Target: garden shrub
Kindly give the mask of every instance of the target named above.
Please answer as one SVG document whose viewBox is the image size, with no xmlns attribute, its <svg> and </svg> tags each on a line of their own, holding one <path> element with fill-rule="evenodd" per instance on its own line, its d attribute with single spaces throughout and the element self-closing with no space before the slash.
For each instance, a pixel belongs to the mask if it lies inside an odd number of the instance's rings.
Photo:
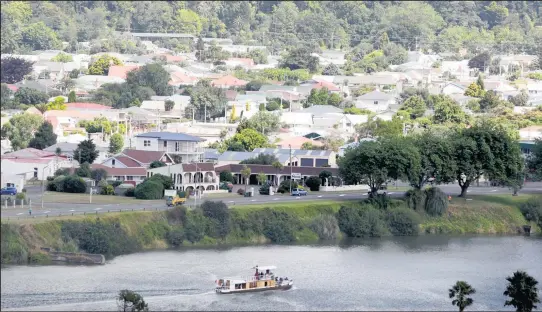
<svg viewBox="0 0 542 312">
<path fill-rule="evenodd" d="M 125 192 L 124 195 L 128 197 L 134 197 L 135 195 L 135 189 L 134 187 L 130 187 L 132 188 L 128 188 Z"/>
<path fill-rule="evenodd" d="M 138 185 L 135 189 L 134 194 L 135 198 L 140 199 L 152 200 L 157 199 L 162 199 L 164 190 L 163 185 L 155 181 L 148 180 Z"/>
<path fill-rule="evenodd" d="M 100 193 L 102 195 L 115 195 L 115 192 L 113 186 L 109 185 L 106 185 L 102 187 Z"/>
<path fill-rule="evenodd" d="M 53 181 L 55 177 L 53 176 L 49 176 L 45 179 L 50 182 L 51 181 Z"/>
<path fill-rule="evenodd" d="M 169 244 L 172 246 L 176 247 L 181 246 L 184 240 L 185 236 L 184 230 L 181 228 L 177 228 L 172 230 L 167 233 L 166 238 Z"/>
<path fill-rule="evenodd" d="M 66 176 L 70 174 L 70 169 L 68 168 L 60 168 L 56 170 L 54 174 L 55 177 L 62 176 Z"/>
<path fill-rule="evenodd" d="M 64 190 L 64 181 L 66 178 L 66 176 L 62 175 L 58 176 L 53 180 L 54 181 L 48 183 L 48 190 L 50 191 L 63 192 Z"/>
<path fill-rule="evenodd" d="M 24 193 L 17 193 L 15 197 L 16 200 L 26 200 L 26 194 Z"/>
<path fill-rule="evenodd" d="M 73 175 L 69 176 L 67 176 L 63 181 L 63 191 L 69 193 L 85 193 L 87 188 L 86 184 L 83 179 L 77 176 Z"/>
<path fill-rule="evenodd" d="M 228 182 L 232 183 L 234 182 L 234 178 L 231 172 L 227 170 L 223 170 L 225 171 L 221 171 L 219 175 L 219 181 L 222 182 Z"/>
<path fill-rule="evenodd" d="M 520 206 L 520 210 L 527 221 L 534 222 L 542 229 L 542 196 L 536 196 L 530 198 Z"/>
<path fill-rule="evenodd" d="M 428 215 L 433 216 L 441 216 L 447 212 L 448 206 L 448 197 L 443 191 L 436 187 L 432 187 L 425 190 L 425 196 L 426 200 L 425 205 L 425 210 Z"/>
<path fill-rule="evenodd" d="M 298 188 L 298 183 L 295 181 L 290 180 L 286 180 L 281 182 L 277 190 L 278 193 L 289 193 L 290 191 L 290 182 L 291 184 L 291 188 L 294 189 L 294 188 Z"/>
<path fill-rule="evenodd" d="M 173 182 L 171 178 L 171 177 L 160 174 L 154 174 L 154 175 L 146 180 L 147 181 L 154 181 L 162 184 L 163 185 L 163 189 L 171 189 L 173 186 Z"/>
<path fill-rule="evenodd" d="M 90 178 L 91 176 L 91 171 L 90 164 L 87 162 L 86 162 L 82 164 L 75 170 L 75 175 L 76 175 L 80 177 Z"/>
<path fill-rule="evenodd" d="M 407 204 L 409 208 L 418 211 L 422 211 L 425 209 L 426 203 L 426 194 L 424 191 L 417 189 L 411 189 L 407 191 L 405 195 Z"/>
<path fill-rule="evenodd" d="M 386 195 L 382 194 L 377 194 L 377 195 L 371 198 L 364 199 L 362 202 L 363 204 L 372 206 L 379 209 L 389 209 L 401 206 L 403 202 L 399 200 L 395 200 Z"/>
<path fill-rule="evenodd" d="M 325 240 L 331 240 L 339 238 L 340 231 L 338 223 L 336 218 L 332 215 L 325 215 L 323 214 L 315 217 L 310 224 L 310 229 L 316 233 L 320 239 Z"/>
<path fill-rule="evenodd" d="M 344 206 L 340 208 L 337 214 L 337 219 L 340 230 L 350 237 L 379 237 L 387 234 L 385 221 L 383 221 L 381 212 L 373 207 L 368 205 L 360 207 L 346 207 Z"/>
<path fill-rule="evenodd" d="M 387 211 L 386 218 L 390 232 L 395 236 L 405 236 L 416 235 L 419 233 L 419 229 L 420 219 L 418 214 L 414 211 L 409 209 L 403 208 L 395 208 Z"/>
<path fill-rule="evenodd" d="M 245 194 L 245 190 L 243 188 L 239 188 L 237 191 L 238 194 L 240 195 L 244 195 Z"/>
<path fill-rule="evenodd" d="M 319 177 L 315 176 L 310 176 L 305 182 L 306 186 L 308 186 L 311 192 L 312 191 L 319 191 L 321 180 Z"/>
<path fill-rule="evenodd" d="M 273 243 L 287 243 L 295 241 L 295 232 L 302 229 L 302 224 L 297 216 L 283 211 L 276 211 L 268 208 L 252 211 L 246 215 L 246 221 L 242 221 L 243 224 L 238 225 L 242 230 L 251 232 L 256 234 L 263 235 Z"/>
<path fill-rule="evenodd" d="M 108 180 L 107 182 L 108 184 L 113 186 L 114 188 L 122 184 L 122 181 L 112 180 Z"/>
</svg>

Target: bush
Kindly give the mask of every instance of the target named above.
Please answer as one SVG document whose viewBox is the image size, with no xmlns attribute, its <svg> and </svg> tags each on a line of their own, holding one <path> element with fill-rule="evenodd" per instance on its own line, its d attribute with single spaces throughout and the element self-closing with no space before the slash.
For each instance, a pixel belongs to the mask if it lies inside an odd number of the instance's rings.
<svg viewBox="0 0 542 312">
<path fill-rule="evenodd" d="M 183 206 L 177 206 L 167 211 L 167 218 L 169 223 L 172 224 L 181 225 L 185 225 L 187 220 L 187 208 Z"/>
<path fill-rule="evenodd" d="M 57 169 L 54 174 L 55 177 L 60 176 L 66 176 L 70 174 L 70 169 L 68 168 L 59 168 L 61 169 Z"/>
<path fill-rule="evenodd" d="M 241 188 L 237 190 L 237 193 L 240 195 L 244 195 L 245 194 L 245 190 L 242 188 Z"/>
<path fill-rule="evenodd" d="M 177 196 L 179 196 L 181 198 L 189 198 L 187 197 L 188 193 L 189 192 L 183 191 L 179 191 L 181 190 L 177 191 Z"/>
<path fill-rule="evenodd" d="M 319 177 L 315 176 L 310 176 L 305 182 L 306 186 L 308 186 L 311 192 L 312 191 L 319 191 L 321 180 Z"/>
<path fill-rule="evenodd" d="M 277 190 L 278 193 L 289 193 L 290 191 L 290 182 L 291 184 L 291 188 L 293 189 L 298 187 L 298 183 L 295 181 L 290 180 L 286 180 L 281 182 Z"/>
<path fill-rule="evenodd" d="M 417 235 L 419 232 L 419 228 L 420 220 L 419 215 L 415 212 L 411 210 L 403 208 L 395 208 L 387 211 L 386 218 L 390 232 L 395 236 L 404 236 Z"/>
<path fill-rule="evenodd" d="M 26 193 L 27 191 L 26 187 L 25 189 L 24 187 L 22 190 L 22 193 Z"/>
<path fill-rule="evenodd" d="M 134 197 L 135 195 L 135 188 L 131 187 L 133 188 L 129 188 L 125 191 L 124 195 L 128 197 Z"/>
<path fill-rule="evenodd" d="M 189 213 L 186 222 L 184 226 L 184 237 L 192 243 L 198 242 L 204 238 L 205 234 L 206 225 L 206 221 L 202 214 L 196 212 L 194 213 Z"/>
<path fill-rule="evenodd" d="M 382 218 L 381 212 L 371 206 L 355 207 L 348 207 L 342 206 L 336 215 L 340 230 L 350 237 L 379 237 L 384 235 L 387 233 L 385 224 Z"/>
<path fill-rule="evenodd" d="M 184 230 L 182 229 L 173 229 L 167 233 L 166 238 L 169 244 L 172 246 L 176 247 L 181 246 L 184 240 L 185 236 Z"/>
<path fill-rule="evenodd" d="M 425 205 L 425 212 L 431 216 L 441 216 L 447 212 L 448 206 L 448 196 L 437 187 L 433 187 L 425 190 L 425 196 L 426 200 Z"/>
<path fill-rule="evenodd" d="M 114 188 L 122 184 L 122 181 L 112 180 L 108 180 L 107 183 L 108 184 L 113 186 Z"/>
<path fill-rule="evenodd" d="M 81 163 L 80 167 L 75 170 L 75 175 L 82 177 L 90 178 L 91 176 L 91 170 L 90 166 L 88 162 L 86 162 L 82 164 Z"/>
<path fill-rule="evenodd" d="M 63 191 L 69 193 L 85 193 L 87 188 L 86 184 L 83 179 L 77 176 L 73 175 L 71 176 L 67 176 L 63 181 Z"/>
<path fill-rule="evenodd" d="M 321 240 L 331 240 L 339 238 L 340 231 L 338 223 L 336 218 L 332 215 L 319 215 L 313 219 L 310 225 L 310 229 L 316 233 Z"/>
<path fill-rule="evenodd" d="M 414 210 L 418 211 L 422 211 L 425 209 L 426 203 L 426 194 L 424 191 L 416 189 L 411 189 L 406 192 L 406 199 L 408 207 Z"/>
<path fill-rule="evenodd" d="M 219 175 L 219 181 L 222 182 L 228 182 L 232 183 L 234 182 L 234 178 L 231 172 L 227 170 L 223 170 L 225 171 L 221 171 Z"/>
<path fill-rule="evenodd" d="M 17 193 L 15 197 L 16 200 L 26 200 L 26 194 L 24 193 Z"/>
<path fill-rule="evenodd" d="M 171 178 L 171 177 L 160 174 L 154 174 L 154 175 L 146 180 L 147 181 L 154 181 L 162 184 L 163 185 L 163 189 L 171 189 L 173 186 L 173 182 Z"/>
<path fill-rule="evenodd" d="M 115 195 L 115 192 L 113 186 L 109 185 L 102 186 L 100 194 L 103 195 Z"/>
<path fill-rule="evenodd" d="M 103 187 L 107 186 L 111 186 L 111 187 L 113 186 L 106 181 L 104 180 L 99 180 L 98 184 L 97 184 L 98 186 L 103 188 Z"/>
<path fill-rule="evenodd" d="M 542 196 L 537 196 L 528 199 L 525 203 L 521 204 L 520 210 L 527 221 L 534 222 L 542 229 Z"/>
<path fill-rule="evenodd" d="M 48 181 L 53 181 L 55 177 L 53 176 L 49 176 L 45 179 Z"/>
<path fill-rule="evenodd" d="M 163 185 L 155 181 L 148 180 L 138 185 L 135 189 L 134 194 L 135 198 L 140 199 L 154 200 L 155 199 L 162 199 L 164 190 Z"/>
<path fill-rule="evenodd" d="M 104 181 L 107 177 L 107 171 L 104 169 L 101 168 L 97 169 L 91 170 L 90 177 L 97 182 L 102 181 Z"/>
<path fill-rule="evenodd" d="M 381 194 L 377 194 L 375 197 L 369 198 L 362 201 L 363 204 L 368 205 L 384 210 L 399 207 L 403 202 L 399 200 L 394 200 L 387 196 L 388 195 Z"/>
<path fill-rule="evenodd" d="M 64 180 L 65 180 L 67 176 L 64 176 L 63 175 L 56 177 L 53 181 L 53 191 L 62 192 L 64 191 Z"/>
<path fill-rule="evenodd" d="M 205 201 L 201 207 L 204 216 L 214 221 L 215 221 L 212 228 L 213 237 L 218 237 L 223 238 L 227 236 L 230 231 L 229 214 L 229 210 L 226 204 L 221 201 L 214 202 L 212 201 Z"/>
</svg>

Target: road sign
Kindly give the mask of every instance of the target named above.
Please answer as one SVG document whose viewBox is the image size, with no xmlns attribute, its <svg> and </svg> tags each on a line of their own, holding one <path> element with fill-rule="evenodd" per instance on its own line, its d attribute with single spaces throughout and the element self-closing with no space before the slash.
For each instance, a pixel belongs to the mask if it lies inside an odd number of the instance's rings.
<svg viewBox="0 0 542 312">
<path fill-rule="evenodd" d="M 292 179 L 301 179 L 301 174 L 299 173 L 292 173 Z"/>
<path fill-rule="evenodd" d="M 176 197 L 177 192 L 176 190 L 165 190 L 165 194 L 163 195 L 168 196 L 174 197 L 175 195 Z"/>
</svg>

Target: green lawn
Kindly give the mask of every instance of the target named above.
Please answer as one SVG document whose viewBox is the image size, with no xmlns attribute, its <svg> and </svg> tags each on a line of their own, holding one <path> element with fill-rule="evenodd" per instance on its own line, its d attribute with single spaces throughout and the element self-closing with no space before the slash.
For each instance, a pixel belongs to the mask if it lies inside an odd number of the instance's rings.
<svg viewBox="0 0 542 312">
<path fill-rule="evenodd" d="M 43 199 L 44 203 L 75 203 L 79 204 L 86 203 L 90 203 L 90 194 L 61 193 L 63 192 L 45 192 Z M 91 195 L 92 204 L 138 204 L 151 203 L 156 201 L 143 200 L 139 200 L 132 197 L 120 196 L 113 196 L 93 194 Z"/>
</svg>

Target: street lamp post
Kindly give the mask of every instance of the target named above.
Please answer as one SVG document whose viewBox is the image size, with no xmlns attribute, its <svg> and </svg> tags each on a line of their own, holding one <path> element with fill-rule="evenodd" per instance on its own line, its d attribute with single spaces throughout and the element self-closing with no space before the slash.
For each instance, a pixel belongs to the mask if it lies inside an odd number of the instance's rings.
<svg viewBox="0 0 542 312">
<path fill-rule="evenodd" d="M 41 203 L 41 207 L 43 210 L 44 206 L 44 188 L 45 184 L 44 181 L 45 173 L 45 169 L 49 167 L 50 165 L 51 164 L 44 166 L 42 170 L 42 186 Z"/>
<path fill-rule="evenodd" d="M 289 144 L 290 154 L 290 181 L 289 185 L 290 193 L 291 195 L 292 189 L 292 179 L 293 181 L 292 172 L 292 151 L 291 144 Z"/>
<path fill-rule="evenodd" d="M 197 182 L 197 178 L 198 168 L 197 161 L 193 161 L 195 165 L 196 169 L 195 180 L 194 178 L 195 192 L 195 205 L 197 208 L 197 199 L 198 195 Z"/>
</svg>

